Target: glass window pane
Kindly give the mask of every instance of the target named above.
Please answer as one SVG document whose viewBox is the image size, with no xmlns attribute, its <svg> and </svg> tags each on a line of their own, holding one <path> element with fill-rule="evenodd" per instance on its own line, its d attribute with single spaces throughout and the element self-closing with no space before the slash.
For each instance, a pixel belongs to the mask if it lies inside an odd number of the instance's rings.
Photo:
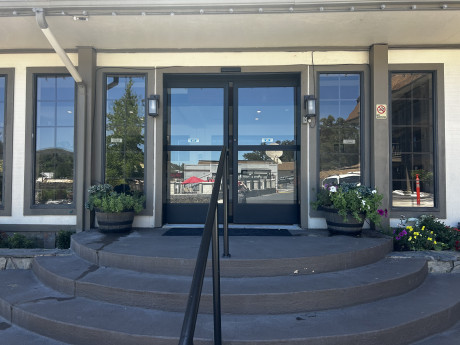
<svg viewBox="0 0 460 345">
<path fill-rule="evenodd" d="M 144 188 L 144 140 L 146 84 L 146 80 L 144 76 L 107 76 L 107 85 L 106 122 L 105 182 L 110 184 L 120 191 L 136 191 L 143 192 Z"/>
<path fill-rule="evenodd" d="M 219 161 L 220 151 L 172 151 L 168 153 L 170 157 L 167 163 L 167 203 L 209 203 Z M 222 197 L 220 194 L 220 202 Z"/>
<path fill-rule="evenodd" d="M 434 121 L 433 96 L 433 73 L 393 73 L 391 77 L 392 93 L 392 182 L 393 189 L 392 196 L 392 205 L 396 207 L 435 207 L 434 174 L 435 170 L 434 163 L 434 136 L 433 125 Z M 420 202 L 417 204 L 417 176 L 420 187 Z"/>
<path fill-rule="evenodd" d="M 56 84 L 57 100 L 60 101 L 69 101 L 73 103 L 75 90 L 75 84 L 73 78 L 63 77 L 58 77 L 56 80 Z"/>
<path fill-rule="evenodd" d="M 44 77 L 38 76 L 37 80 L 36 121 L 35 166 L 34 203 L 44 205 L 73 204 L 74 159 L 74 109 L 75 81 L 69 76 L 48 76 Z"/>
<path fill-rule="evenodd" d="M 281 151 L 240 151 L 238 155 L 238 203 L 271 204 L 293 204 L 297 202 L 296 189 L 296 182 L 297 178 L 296 174 L 295 151 Z"/>
<path fill-rule="evenodd" d="M 277 143 L 281 145 L 291 145 L 295 144 L 295 128 L 294 124 L 295 114 L 295 87 L 260 87 L 256 88 L 238 88 L 238 145 L 259 145 L 267 143 Z"/>
<path fill-rule="evenodd" d="M 36 147 L 37 152 L 42 150 L 54 148 L 56 143 L 55 136 L 55 127 L 41 127 L 36 129 L 37 132 Z"/>
<path fill-rule="evenodd" d="M 360 113 L 361 109 L 360 96 L 361 89 L 360 74 L 321 74 L 319 82 L 320 91 L 319 100 L 319 141 L 320 163 L 319 183 L 322 187 L 328 184 L 336 185 L 343 182 L 356 183 L 361 183 L 360 152 Z"/>
<path fill-rule="evenodd" d="M 41 77 L 37 78 L 37 101 L 44 101 L 46 100 L 51 101 L 55 101 L 56 99 L 56 77 L 48 76 L 50 77 Z"/>
<path fill-rule="evenodd" d="M 65 150 L 69 152 L 73 152 L 74 150 L 74 128 L 72 127 L 58 127 L 56 130 L 56 148 L 59 148 Z"/>
<path fill-rule="evenodd" d="M 75 103 L 71 102 L 62 101 L 57 104 L 57 125 L 60 126 L 69 126 L 73 127 L 74 125 L 74 104 Z"/>
<path fill-rule="evenodd" d="M 62 151 L 46 150 L 48 151 L 37 152 L 36 157 L 36 164 L 35 169 L 36 173 L 35 188 L 35 204 L 46 204 L 50 205 L 57 204 L 71 204 L 73 201 L 73 180 L 74 160 L 73 153 Z"/>
<path fill-rule="evenodd" d="M 46 101 L 40 101 L 38 102 L 37 103 L 37 115 L 36 113 L 37 126 L 53 126 L 57 123 L 55 123 L 56 108 L 55 110 L 56 104 L 56 102 Z"/>
<path fill-rule="evenodd" d="M 224 103 L 224 88 L 170 88 L 168 94 L 170 107 L 169 132 L 169 145 L 223 145 Z"/>
</svg>

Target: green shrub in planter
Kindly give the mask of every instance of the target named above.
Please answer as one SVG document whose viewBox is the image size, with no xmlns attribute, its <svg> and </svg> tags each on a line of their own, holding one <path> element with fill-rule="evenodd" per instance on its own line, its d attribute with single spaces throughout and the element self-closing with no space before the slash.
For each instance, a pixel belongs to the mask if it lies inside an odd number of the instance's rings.
<svg viewBox="0 0 460 345">
<path fill-rule="evenodd" d="M 130 211 L 137 213 L 141 212 L 144 207 L 145 197 L 137 193 L 118 193 L 114 191 L 112 186 L 108 184 L 97 184 L 99 185 L 94 185 L 88 190 L 89 196 L 89 200 L 85 206 L 88 209 L 106 213 L 118 213 Z"/>
</svg>

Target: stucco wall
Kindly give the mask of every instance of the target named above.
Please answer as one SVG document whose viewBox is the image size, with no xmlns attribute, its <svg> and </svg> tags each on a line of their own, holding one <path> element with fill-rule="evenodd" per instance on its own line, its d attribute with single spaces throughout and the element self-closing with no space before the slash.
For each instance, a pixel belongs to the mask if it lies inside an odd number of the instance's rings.
<svg viewBox="0 0 460 345">
<path fill-rule="evenodd" d="M 288 66 L 311 65 L 313 60 L 314 65 L 361 65 L 370 63 L 368 51 L 350 51 L 316 52 L 302 51 L 304 52 L 234 52 L 228 53 L 218 52 L 176 53 L 101 53 L 97 55 L 97 67 L 132 67 L 215 66 L 275 66 Z M 62 67 L 62 63 L 56 54 L 35 54 L 0 54 L 0 68 L 15 68 L 14 103 L 14 110 L 12 208 L 12 215 L 8 217 L 0 217 L 0 224 L 62 224 L 73 225 L 77 222 L 75 216 L 23 216 L 24 202 L 24 176 L 26 96 L 26 71 L 26 67 Z M 460 147 L 460 122 L 457 109 L 457 100 L 460 93 L 460 50 L 389 50 L 389 64 L 420 63 L 443 63 L 445 70 L 446 166 L 447 202 L 447 223 L 455 226 L 460 220 L 460 213 L 458 209 L 460 186 L 456 178 L 460 169 L 460 163 L 458 159 L 458 147 Z M 302 155 L 303 164 L 308 171 L 308 139 L 311 129 L 302 130 Z M 153 226 L 153 218 L 149 216 L 137 216 L 134 226 Z M 309 227 L 325 228 L 325 221 L 320 218 L 308 218 Z M 77 65 L 77 54 L 69 54 L 73 63 Z M 161 162 L 155 162 L 155 168 L 161 167 Z M 302 200 L 302 205 L 308 205 L 308 200 Z M 301 194 L 303 199 L 308 199 L 307 194 Z M 399 220 L 394 218 L 391 223 L 395 223 Z M 310 87 L 307 81 L 307 93 Z"/>
</svg>

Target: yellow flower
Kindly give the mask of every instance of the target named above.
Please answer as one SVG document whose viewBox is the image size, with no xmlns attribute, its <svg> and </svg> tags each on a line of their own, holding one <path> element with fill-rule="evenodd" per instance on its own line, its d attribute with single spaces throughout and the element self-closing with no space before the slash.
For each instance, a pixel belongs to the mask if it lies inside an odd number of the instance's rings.
<svg viewBox="0 0 460 345">
<path fill-rule="evenodd" d="M 434 240 L 434 244 L 437 244 L 436 240 L 435 242 Z"/>
<path fill-rule="evenodd" d="M 433 234 L 433 231 L 429 232 L 432 234 Z"/>
<path fill-rule="evenodd" d="M 411 238 L 410 236 L 408 240 L 411 241 L 412 239 L 412 235 Z"/>
<path fill-rule="evenodd" d="M 430 237 L 427 238 L 429 239 L 427 240 L 432 241 L 432 238 Z"/>
<path fill-rule="evenodd" d="M 413 229 L 413 227 L 411 226 L 407 226 L 406 229 L 409 229 L 407 230 L 412 231 Z"/>
<path fill-rule="evenodd" d="M 418 232 L 414 232 L 414 235 L 418 236 L 420 233 Z"/>
<path fill-rule="evenodd" d="M 421 230 L 423 230 L 421 231 L 425 230 L 425 226 L 423 226 Z"/>
</svg>

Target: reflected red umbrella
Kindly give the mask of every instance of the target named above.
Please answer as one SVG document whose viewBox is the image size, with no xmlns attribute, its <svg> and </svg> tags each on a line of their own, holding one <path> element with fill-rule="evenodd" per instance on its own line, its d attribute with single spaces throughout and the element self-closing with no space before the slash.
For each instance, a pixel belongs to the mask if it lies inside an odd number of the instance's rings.
<svg viewBox="0 0 460 345">
<path fill-rule="evenodd" d="M 193 176 L 183 181 L 182 184 L 190 184 L 197 183 L 206 182 L 206 181 L 199 178 L 195 176 Z"/>
</svg>

